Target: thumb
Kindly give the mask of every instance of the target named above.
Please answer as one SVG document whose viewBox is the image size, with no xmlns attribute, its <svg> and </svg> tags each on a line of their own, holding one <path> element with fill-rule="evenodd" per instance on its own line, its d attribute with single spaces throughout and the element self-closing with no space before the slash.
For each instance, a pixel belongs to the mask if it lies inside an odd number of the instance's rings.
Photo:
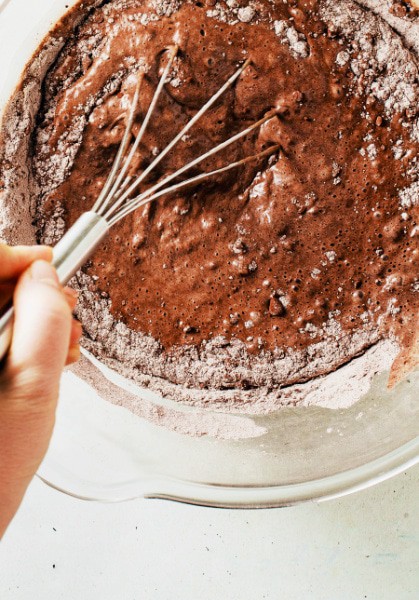
<svg viewBox="0 0 419 600">
<path fill-rule="evenodd" d="M 15 383 L 30 386 L 27 391 L 33 402 L 45 400 L 55 401 L 58 394 L 60 376 L 66 361 L 71 332 L 72 315 L 67 301 L 63 293 L 55 270 L 47 261 L 35 261 L 20 279 L 16 288 L 14 300 L 15 318 L 13 338 L 7 365 L 8 371 L 14 374 Z"/>
</svg>

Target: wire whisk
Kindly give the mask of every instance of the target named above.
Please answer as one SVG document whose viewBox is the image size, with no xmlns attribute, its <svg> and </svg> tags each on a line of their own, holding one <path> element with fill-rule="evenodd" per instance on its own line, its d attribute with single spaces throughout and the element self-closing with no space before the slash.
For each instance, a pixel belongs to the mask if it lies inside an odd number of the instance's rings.
<svg viewBox="0 0 419 600">
<path fill-rule="evenodd" d="M 82 214 L 66 233 L 54 248 L 53 264 L 57 271 L 59 279 L 62 285 L 66 284 L 89 258 L 108 233 L 111 227 L 141 207 L 167 194 L 173 194 L 187 186 L 193 185 L 240 166 L 273 154 L 280 149 L 280 145 L 273 145 L 256 154 L 228 164 L 215 170 L 197 175 L 176 183 L 171 183 L 210 157 L 220 152 L 257 129 L 276 114 L 273 110 L 262 118 L 160 180 L 140 194 L 136 193 L 140 185 L 164 159 L 198 121 L 237 80 L 250 63 L 249 59 L 244 62 L 195 114 L 165 148 L 155 157 L 144 171 L 136 177 L 128 174 L 130 166 L 143 138 L 157 105 L 178 52 L 178 46 L 167 48 L 168 61 L 163 71 L 139 131 L 131 147 L 132 129 L 138 104 L 143 76 L 139 76 L 130 109 L 124 134 L 108 177 L 97 200 L 91 210 Z M 10 307 L 0 319 L 0 361 L 4 358 L 10 345 L 13 325 L 14 308 Z"/>
</svg>

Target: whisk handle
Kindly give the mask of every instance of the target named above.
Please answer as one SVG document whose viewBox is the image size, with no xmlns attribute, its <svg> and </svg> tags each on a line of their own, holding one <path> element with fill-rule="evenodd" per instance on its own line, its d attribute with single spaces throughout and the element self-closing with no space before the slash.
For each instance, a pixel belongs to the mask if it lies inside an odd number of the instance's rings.
<svg viewBox="0 0 419 600">
<path fill-rule="evenodd" d="M 56 269 L 61 285 L 66 284 L 86 261 L 90 258 L 94 251 L 109 231 L 109 225 L 106 220 L 95 213 L 90 211 L 83 214 L 66 233 L 54 248 L 53 253 L 53 264 Z M 6 355 L 10 346 L 13 330 L 14 309 L 11 301 L 5 309 L 4 314 L 0 316 L 0 364 Z"/>
<path fill-rule="evenodd" d="M 91 256 L 97 247 L 109 231 L 109 225 L 105 219 L 93 212 L 86 212 L 77 220 L 53 249 L 53 265 L 56 269 L 61 284 L 65 285 Z"/>
</svg>

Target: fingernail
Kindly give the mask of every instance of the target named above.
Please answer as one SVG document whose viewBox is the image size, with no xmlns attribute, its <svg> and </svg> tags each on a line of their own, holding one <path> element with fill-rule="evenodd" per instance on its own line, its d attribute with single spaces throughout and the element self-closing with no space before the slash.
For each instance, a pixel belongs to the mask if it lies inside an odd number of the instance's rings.
<svg viewBox="0 0 419 600">
<path fill-rule="evenodd" d="M 54 268 L 48 262 L 41 260 L 34 262 L 31 266 L 29 270 L 29 274 L 32 279 L 51 285 L 58 288 L 59 286 L 59 282 L 57 274 Z"/>
</svg>

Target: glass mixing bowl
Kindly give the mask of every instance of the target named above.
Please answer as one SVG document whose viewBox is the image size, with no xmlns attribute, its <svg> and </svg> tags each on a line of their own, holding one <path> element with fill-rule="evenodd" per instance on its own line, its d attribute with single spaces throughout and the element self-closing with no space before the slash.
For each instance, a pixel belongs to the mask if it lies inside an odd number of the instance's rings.
<svg viewBox="0 0 419 600">
<path fill-rule="evenodd" d="M 364 488 L 402 471 L 419 460 L 419 370 L 408 376 L 391 391 L 386 388 L 387 373 L 376 375 L 367 394 L 352 408 L 340 410 L 317 408 L 287 408 L 266 416 L 230 415 L 228 419 L 245 419 L 255 427 L 265 427 L 266 433 L 258 437 L 239 440 L 220 439 L 207 436 L 193 437 L 168 430 L 136 416 L 119 406 L 116 390 L 113 404 L 102 400 L 91 386 L 68 371 L 63 377 L 56 427 L 50 450 L 38 474 L 49 485 L 80 498 L 108 501 L 119 501 L 142 496 L 165 498 L 211 506 L 234 507 L 267 507 L 288 505 L 312 499 L 323 500 Z M 8 0 L 0 7 L 0 71 L 1 75 L 0 108 L 4 108 L 17 83 L 27 61 L 50 28 L 74 2 L 67 0 L 41 0 L 29 3 L 25 0 Z M 157 408 L 169 403 L 146 389 L 136 388 L 134 393 Z M 105 375 L 120 387 L 133 386 L 105 368 Z M 170 403 L 181 416 L 198 410 Z"/>
</svg>

